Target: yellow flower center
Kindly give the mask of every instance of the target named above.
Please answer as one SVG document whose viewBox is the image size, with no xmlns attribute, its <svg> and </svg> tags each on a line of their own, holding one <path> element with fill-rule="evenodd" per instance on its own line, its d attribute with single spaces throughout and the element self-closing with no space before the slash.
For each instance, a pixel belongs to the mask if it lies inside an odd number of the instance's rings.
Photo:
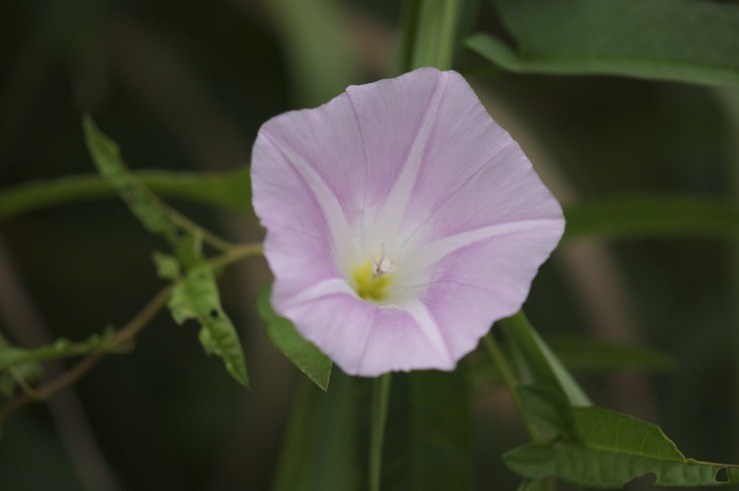
<svg viewBox="0 0 739 491">
<path fill-rule="evenodd" d="M 387 298 L 387 290 L 389 285 L 392 284 L 393 276 L 387 269 L 383 270 L 384 263 L 382 260 L 379 265 L 372 261 L 368 261 L 353 270 L 352 278 L 354 283 L 354 289 L 360 298 L 376 303 L 380 303 Z"/>
</svg>

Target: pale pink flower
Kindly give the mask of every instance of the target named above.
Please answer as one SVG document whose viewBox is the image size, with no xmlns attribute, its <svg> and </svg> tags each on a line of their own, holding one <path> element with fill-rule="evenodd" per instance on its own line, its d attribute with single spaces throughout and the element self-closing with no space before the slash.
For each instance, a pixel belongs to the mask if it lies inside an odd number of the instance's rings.
<svg viewBox="0 0 739 491">
<path fill-rule="evenodd" d="M 453 369 L 459 359 L 472 350 L 495 321 L 520 310 L 538 268 L 558 243 L 565 225 L 561 208 L 539 179 L 518 144 L 491 119 L 466 81 L 456 72 L 422 68 L 393 79 L 353 87 L 321 107 L 282 114 L 263 124 L 253 149 L 252 178 L 254 209 L 267 230 L 264 252 L 275 277 L 272 306 L 347 373 L 369 376 L 413 369 Z"/>
</svg>

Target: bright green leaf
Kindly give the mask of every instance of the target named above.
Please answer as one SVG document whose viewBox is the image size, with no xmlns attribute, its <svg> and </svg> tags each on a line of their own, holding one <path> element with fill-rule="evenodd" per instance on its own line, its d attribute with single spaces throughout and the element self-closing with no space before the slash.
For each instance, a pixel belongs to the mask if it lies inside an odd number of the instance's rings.
<svg viewBox="0 0 739 491">
<path fill-rule="evenodd" d="M 686 458 L 664 434 L 659 427 L 622 414 L 595 407 L 572 407 L 570 411 L 572 426 L 570 435 L 554 443 L 548 444 L 529 444 L 518 448 L 504 455 L 505 464 L 520 475 L 530 479 L 541 479 L 548 476 L 555 476 L 579 485 L 602 488 L 617 488 L 642 475 L 653 474 L 656 478 L 656 484 L 662 486 L 708 486 L 739 483 L 739 466 L 701 462 Z M 718 481 L 716 477 L 720 470 L 725 470 L 728 481 Z"/>
<path fill-rule="evenodd" d="M 109 328 L 102 334 L 93 334 L 87 340 L 80 342 L 74 342 L 61 338 L 50 344 L 32 350 L 28 350 L 10 346 L 5 346 L 0 348 L 0 371 L 4 371 L 25 364 L 42 362 L 62 358 L 84 355 L 94 351 L 109 351 L 108 343 L 113 333 L 113 329 Z"/>
<path fill-rule="evenodd" d="M 271 290 L 268 286 L 260 291 L 257 301 L 257 312 L 265 323 L 267 334 L 273 344 L 299 369 L 323 390 L 327 390 L 331 374 L 332 366 L 330 359 L 326 356 L 313 344 L 302 336 L 288 319 L 280 316 L 272 309 L 270 300 Z"/>
<path fill-rule="evenodd" d="M 214 354 L 222 359 L 228 372 L 241 384 L 248 387 L 249 384 L 245 360 L 236 329 L 222 308 L 214 274 L 209 265 L 202 260 L 200 263 L 189 267 L 183 279 L 175 285 L 168 305 L 175 321 L 179 324 L 183 324 L 186 320 L 193 319 L 197 321 L 201 327 L 199 338 L 207 354 Z"/>
<path fill-rule="evenodd" d="M 356 418 L 356 410 L 354 380 L 338 371 L 334 374 L 331 387 L 327 392 L 323 392 L 314 384 L 304 379 L 295 401 L 273 487 L 273 491 L 317 491 L 366 489 L 360 486 L 357 449 Z"/>
<path fill-rule="evenodd" d="M 152 257 L 156 267 L 158 276 L 163 279 L 174 280 L 180 278 L 181 274 L 181 269 L 179 260 L 174 256 L 155 251 Z"/>
<path fill-rule="evenodd" d="M 179 238 L 180 224 L 175 216 L 175 212 L 171 210 L 143 185 L 127 168 L 121 159 L 119 149 L 115 142 L 99 131 L 90 117 L 85 117 L 83 123 L 89 151 L 101 175 L 108 183 L 114 187 L 126 202 L 133 213 L 149 232 L 163 236 L 171 243 L 177 243 Z"/>
<path fill-rule="evenodd" d="M 673 236 L 700 237 L 722 237 L 734 239 L 739 238 L 739 204 L 730 201 L 705 197 L 693 197 L 665 196 L 659 197 L 621 196 L 581 202 L 564 207 L 567 224 L 563 240 L 567 242 L 588 237 L 607 239 Z"/>
<path fill-rule="evenodd" d="M 514 49 L 501 40 L 480 32 L 466 40 L 468 46 L 497 65 L 514 72 L 563 75 L 578 74 L 605 74 L 739 88 L 739 7 L 727 3 L 693 0 L 495 0 L 498 11 L 505 26 L 517 43 Z"/>
<path fill-rule="evenodd" d="M 468 389 L 464 364 L 460 365 L 455 372 L 417 371 L 406 374 L 393 374 L 383 456 L 381 490 L 423 491 L 433 489 L 463 490 L 472 488 L 473 467 L 472 437 Z"/>
<path fill-rule="evenodd" d="M 152 171 L 140 171 L 135 173 L 136 177 L 147 187 L 157 194 L 167 197 L 180 198 L 242 212 L 252 214 L 251 201 L 250 172 L 249 167 L 245 166 L 234 171 L 219 173 L 207 173 Z M 29 183 L 0 189 L 0 221 L 24 213 L 50 206 L 77 201 L 117 196 L 117 192 L 106 180 L 97 175 L 80 175 L 63 177 L 53 180 Z"/>
</svg>

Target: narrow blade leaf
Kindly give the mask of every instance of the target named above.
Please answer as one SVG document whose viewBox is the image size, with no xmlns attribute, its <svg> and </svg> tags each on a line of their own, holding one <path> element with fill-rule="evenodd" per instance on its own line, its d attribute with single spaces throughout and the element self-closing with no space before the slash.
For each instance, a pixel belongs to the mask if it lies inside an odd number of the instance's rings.
<svg viewBox="0 0 739 491">
<path fill-rule="evenodd" d="M 330 391 L 322 392 L 313 384 L 304 379 L 296 398 L 274 484 L 273 491 L 302 491 L 353 490 L 360 489 L 356 426 L 356 410 L 354 381 L 338 371 L 334 376 Z"/>
<path fill-rule="evenodd" d="M 273 310 L 270 302 L 271 290 L 268 286 L 260 291 L 257 301 L 257 312 L 265 323 L 267 334 L 272 343 L 300 370 L 325 392 L 328 388 L 332 367 L 330 359 L 326 356 L 313 344 L 302 336 L 288 319 L 280 316 Z"/>
<path fill-rule="evenodd" d="M 522 311 L 514 316 L 501 320 L 500 323 L 517 357 L 519 368 L 526 382 L 536 384 L 559 393 L 573 406 L 591 406 L 590 400 L 568 371 L 530 324 L 524 313 Z"/>
<path fill-rule="evenodd" d="M 739 237 L 739 205 L 731 201 L 705 197 L 673 196 L 650 197 L 644 196 L 618 196 L 577 203 L 566 207 L 565 214 L 568 223 L 562 242 L 567 242 L 590 237 L 606 239 L 622 239 L 648 237 L 680 236 L 693 237 L 722 237 L 732 239 Z"/>
<path fill-rule="evenodd" d="M 394 374 L 392 384 L 384 445 L 381 490 L 421 491 L 431 489 L 471 489 L 473 469 L 472 437 L 468 390 L 464 365 L 460 365 L 455 372 L 417 371 L 407 374 Z"/>
</svg>

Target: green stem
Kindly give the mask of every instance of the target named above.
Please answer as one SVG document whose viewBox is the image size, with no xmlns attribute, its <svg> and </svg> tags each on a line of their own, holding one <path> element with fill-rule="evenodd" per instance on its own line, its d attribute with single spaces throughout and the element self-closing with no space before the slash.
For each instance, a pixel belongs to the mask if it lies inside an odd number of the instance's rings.
<svg viewBox="0 0 739 491">
<path fill-rule="evenodd" d="M 263 254 L 263 247 L 261 243 L 249 243 L 251 244 L 234 245 L 225 253 L 209 261 L 209 264 L 213 270 L 224 267 L 249 257 Z"/>
<path fill-rule="evenodd" d="M 373 380 L 372 403 L 369 468 L 369 487 L 370 491 L 379 491 L 380 489 L 382 454 L 386 420 L 391 382 L 391 374 L 387 373 Z"/>
<path fill-rule="evenodd" d="M 495 365 L 499 371 L 515 405 L 518 412 L 521 416 L 529 436 L 534 440 L 538 440 L 538 436 L 534 428 L 529 422 L 525 415 L 522 403 L 517 389 L 518 384 L 513 371 L 494 337 L 492 333 L 488 333 L 483 339 L 484 345 Z"/>
<path fill-rule="evenodd" d="M 58 377 L 35 388 L 21 385 L 23 392 L 0 407 L 0 424 L 13 412 L 23 406 L 35 400 L 41 401 L 46 400 L 61 390 L 74 383 L 87 373 L 92 368 L 106 355 L 131 342 L 150 322 L 154 317 L 167 303 L 174 285 L 170 284 L 162 290 L 127 324 L 114 334 L 103 350 L 95 348 L 73 368 Z M 213 268 L 225 267 L 245 258 L 262 254 L 263 250 L 261 244 L 233 245 L 227 252 L 209 261 L 209 265 Z"/>
</svg>

